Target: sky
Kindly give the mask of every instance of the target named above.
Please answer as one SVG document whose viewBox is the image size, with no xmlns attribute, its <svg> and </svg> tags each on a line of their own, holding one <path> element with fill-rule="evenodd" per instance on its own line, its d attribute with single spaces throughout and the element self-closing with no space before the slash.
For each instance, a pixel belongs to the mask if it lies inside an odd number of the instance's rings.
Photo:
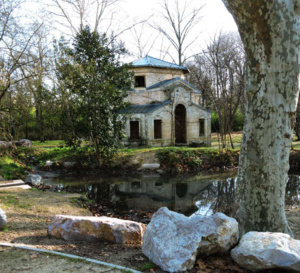
<svg viewBox="0 0 300 273">
<path fill-rule="evenodd" d="M 204 4 L 205 6 L 203 10 L 203 23 L 205 26 L 206 31 L 212 33 L 218 30 L 223 29 L 229 31 L 237 31 L 236 25 L 231 14 L 227 10 L 222 1 L 223 0 L 190 0 L 192 7 L 197 7 Z M 146 18 L 153 14 L 159 13 L 160 8 L 160 1 L 154 0 L 123 0 L 120 6 L 124 12 L 128 17 L 137 17 Z"/>
<path fill-rule="evenodd" d="M 199 39 L 197 41 L 190 49 L 189 55 L 198 53 L 202 49 L 204 49 L 211 40 L 215 34 L 221 31 L 228 32 L 237 32 L 237 28 L 233 18 L 226 8 L 221 0 L 190 0 L 191 7 L 197 7 L 200 5 L 204 5 L 202 12 L 203 17 L 201 21 L 193 31 L 191 38 L 199 34 Z M 161 9 L 160 1 L 154 0 L 124 0 L 120 6 L 127 18 L 137 18 L 136 20 L 150 17 L 151 15 L 156 16 L 158 15 Z M 159 52 L 160 39 L 157 39 L 153 50 L 147 52 L 151 56 L 159 58 L 163 56 Z M 134 48 L 134 43 L 130 34 L 131 33 L 127 33 L 121 37 L 129 48 Z M 150 36 L 149 32 L 154 31 L 146 28 L 144 37 Z M 169 60 L 168 56 L 164 56 Z M 160 20 L 158 18 L 154 20 Z M 172 3 L 172 0 L 169 2 Z"/>
<path fill-rule="evenodd" d="M 169 61 L 177 60 L 175 51 L 168 44 L 150 25 L 156 23 L 163 26 L 165 23 L 161 20 L 159 15 L 162 10 L 161 6 L 162 0 L 119 0 L 116 6 L 105 15 L 107 18 L 111 18 L 111 11 L 115 11 L 115 20 L 111 27 L 116 33 L 129 27 L 135 23 L 140 22 L 150 17 L 146 24 L 137 24 L 135 28 L 127 31 L 122 34 L 118 38 L 124 42 L 131 55 L 127 57 L 128 62 L 139 58 L 139 55 L 148 55 Z M 193 39 L 198 36 L 197 41 L 188 49 L 186 56 L 191 56 L 200 52 L 207 46 L 216 33 L 221 31 L 226 32 L 237 32 L 237 27 L 231 15 L 227 10 L 221 0 L 187 0 L 191 9 L 204 5 L 201 14 L 203 18 L 200 22 L 191 32 L 189 39 Z M 47 3 L 51 3 L 51 0 L 39 0 L 39 2 L 32 2 L 27 5 L 27 11 L 29 12 L 42 5 L 47 9 Z M 143 54 L 139 53 L 136 40 L 136 35 L 140 35 L 143 46 Z M 106 30 L 106 26 L 102 25 L 100 31 Z M 170 5 L 177 0 L 168 0 Z M 93 12 L 91 10 L 90 19 L 93 20 Z M 55 33 L 56 39 L 61 34 Z M 180 5 L 185 0 L 179 0 Z"/>
</svg>

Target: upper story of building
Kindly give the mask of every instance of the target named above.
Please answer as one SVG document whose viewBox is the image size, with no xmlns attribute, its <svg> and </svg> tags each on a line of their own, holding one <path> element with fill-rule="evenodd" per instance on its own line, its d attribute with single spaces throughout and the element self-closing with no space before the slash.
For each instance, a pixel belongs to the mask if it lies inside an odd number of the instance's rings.
<svg viewBox="0 0 300 273">
<path fill-rule="evenodd" d="M 194 86 L 185 81 L 185 75 L 189 73 L 189 68 L 168 62 L 146 55 L 146 57 L 132 63 L 135 81 L 134 82 L 134 87 L 126 99 L 126 100 L 132 104 L 146 104 L 158 102 L 162 102 L 169 99 L 169 94 L 165 91 L 168 89 L 174 88 L 175 86 L 187 89 L 191 94 L 191 100 L 195 103 L 200 104 L 201 98 L 201 92 L 197 90 Z"/>
<path fill-rule="evenodd" d="M 135 79 L 135 90 L 150 88 L 154 85 L 160 82 L 178 77 L 184 80 L 185 78 L 185 74 L 189 73 L 188 67 L 181 66 L 171 63 L 155 58 L 146 55 L 143 59 L 133 62 L 132 66 L 134 67 Z"/>
</svg>

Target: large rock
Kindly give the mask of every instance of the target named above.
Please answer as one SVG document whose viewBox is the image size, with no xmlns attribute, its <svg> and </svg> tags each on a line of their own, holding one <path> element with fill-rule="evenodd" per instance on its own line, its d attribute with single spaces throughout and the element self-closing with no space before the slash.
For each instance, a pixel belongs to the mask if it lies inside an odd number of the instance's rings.
<svg viewBox="0 0 300 273">
<path fill-rule="evenodd" d="M 6 214 L 1 208 L 0 211 L 0 231 L 5 229 L 7 223 L 7 219 Z"/>
<path fill-rule="evenodd" d="M 91 241 L 97 239 L 101 239 L 111 241 L 120 244 L 140 244 L 142 241 L 142 237 L 145 229 L 145 225 L 140 223 L 127 220 L 123 220 L 114 218 L 104 217 L 92 217 L 74 216 L 70 216 L 56 215 L 53 219 L 51 223 L 48 228 L 48 234 L 53 236 L 57 238 L 61 238 L 66 240 L 70 240 Z"/>
<path fill-rule="evenodd" d="M 39 186 L 43 184 L 42 181 L 42 177 L 40 175 L 34 174 L 30 174 L 26 176 L 25 183 L 27 183 L 34 186 Z"/>
<path fill-rule="evenodd" d="M 281 233 L 261 232 L 249 232 L 243 236 L 238 246 L 231 251 L 231 256 L 240 266 L 251 270 L 278 269 L 294 270 L 300 272 L 300 241 L 292 239 L 289 235 Z"/>
<path fill-rule="evenodd" d="M 151 261 L 160 266 L 163 270 L 171 272 L 185 271 L 191 269 L 194 265 L 197 255 L 200 254 L 208 255 L 214 253 L 225 252 L 238 242 L 238 224 L 236 220 L 221 213 L 217 213 L 211 216 L 205 216 L 195 215 L 190 218 L 178 213 L 170 211 L 166 208 L 160 208 L 153 216 L 150 223 L 147 227 L 143 239 L 142 251 Z"/>
</svg>

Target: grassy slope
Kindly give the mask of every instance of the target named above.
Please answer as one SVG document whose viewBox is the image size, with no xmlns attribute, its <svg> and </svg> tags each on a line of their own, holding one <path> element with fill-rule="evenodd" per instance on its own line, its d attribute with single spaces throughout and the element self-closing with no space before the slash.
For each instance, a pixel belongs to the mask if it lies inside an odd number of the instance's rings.
<svg viewBox="0 0 300 273">
<path fill-rule="evenodd" d="M 89 165 L 93 159 L 92 151 L 87 146 L 83 146 L 83 148 L 78 151 L 74 151 L 72 148 L 64 147 L 63 148 L 64 142 L 59 140 L 47 141 L 42 143 L 38 141 L 33 141 L 33 149 L 28 150 L 24 149 L 19 151 L 17 157 L 4 156 L 0 157 L 0 176 L 7 180 L 20 178 L 24 178 L 26 173 L 31 167 L 26 167 L 22 159 L 28 156 L 34 156 L 39 164 L 43 165 L 46 160 L 59 161 L 80 161 L 82 166 Z M 220 148 L 217 134 L 212 134 L 212 143 L 211 147 L 192 148 L 188 147 L 151 147 L 123 148 L 119 150 L 119 154 L 115 159 L 115 161 L 123 163 L 134 161 L 138 164 L 145 163 L 154 163 L 152 162 L 147 162 L 152 160 L 156 156 L 152 156 L 162 151 L 172 151 L 176 150 L 180 153 L 186 152 L 212 154 L 218 151 Z M 236 150 L 239 151 L 242 134 L 240 132 L 234 132 L 232 135 L 233 142 Z M 300 141 L 294 141 L 292 148 L 294 150 L 300 150 Z M 147 157 L 152 153 L 152 155 L 147 161 Z M 20 158 L 21 160 L 15 159 Z"/>
</svg>

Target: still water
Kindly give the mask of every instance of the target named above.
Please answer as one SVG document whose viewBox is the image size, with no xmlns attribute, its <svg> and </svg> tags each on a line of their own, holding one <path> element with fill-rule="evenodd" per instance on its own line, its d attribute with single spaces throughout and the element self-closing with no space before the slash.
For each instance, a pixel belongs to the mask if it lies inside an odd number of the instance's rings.
<svg viewBox="0 0 300 273">
<path fill-rule="evenodd" d="M 231 215 L 235 208 L 236 173 L 220 173 L 212 175 L 196 174 L 191 174 L 182 176 L 150 175 L 143 175 L 131 176 L 127 175 L 114 177 L 113 176 L 80 178 L 76 177 L 59 177 L 45 178 L 43 181 L 45 185 L 51 185 L 55 191 L 62 191 L 86 194 L 89 199 L 99 202 L 104 198 L 108 200 L 113 204 L 125 210 L 150 211 L 155 211 L 161 207 L 165 206 L 172 210 L 189 215 L 197 210 L 202 214 L 208 215 L 218 211 L 226 214 Z M 300 205 L 300 174 L 290 174 L 287 185 L 286 196 L 286 204 L 288 207 Z"/>
</svg>

